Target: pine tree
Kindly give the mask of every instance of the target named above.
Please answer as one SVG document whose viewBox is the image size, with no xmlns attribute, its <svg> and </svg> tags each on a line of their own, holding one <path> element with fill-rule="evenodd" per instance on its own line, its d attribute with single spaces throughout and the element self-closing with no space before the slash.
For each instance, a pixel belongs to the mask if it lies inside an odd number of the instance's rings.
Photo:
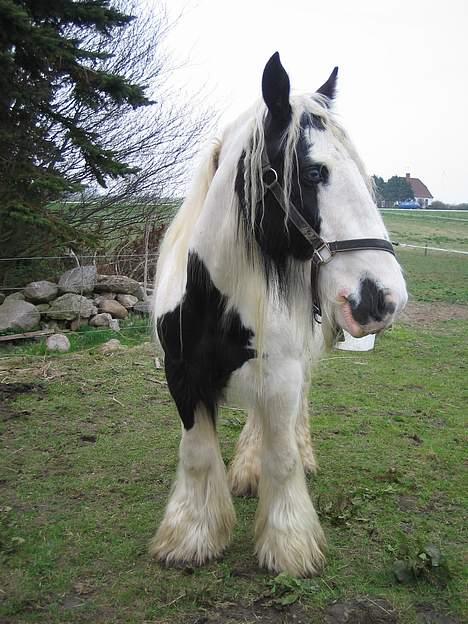
<svg viewBox="0 0 468 624">
<path fill-rule="evenodd" d="M 56 146 L 65 139 L 74 148 L 95 180 L 104 187 L 106 180 L 132 174 L 135 170 L 119 160 L 113 152 L 100 146 L 99 130 L 84 130 L 74 113 L 79 106 L 82 120 L 84 110 L 91 117 L 94 111 L 112 107 L 136 108 L 150 104 L 143 86 L 130 82 L 123 76 L 99 69 L 99 62 L 108 56 L 98 48 L 89 49 L 82 42 L 114 37 L 134 19 L 112 7 L 110 0 L 0 0 L 0 256 L 27 248 L 26 239 L 53 237 L 70 245 L 79 242 L 81 234 L 53 213 L 53 201 L 76 188 L 61 171 L 61 153 Z M 70 106 L 57 106 L 58 94 L 65 94 Z M 98 35 L 97 39 L 86 37 L 90 32 Z"/>
</svg>

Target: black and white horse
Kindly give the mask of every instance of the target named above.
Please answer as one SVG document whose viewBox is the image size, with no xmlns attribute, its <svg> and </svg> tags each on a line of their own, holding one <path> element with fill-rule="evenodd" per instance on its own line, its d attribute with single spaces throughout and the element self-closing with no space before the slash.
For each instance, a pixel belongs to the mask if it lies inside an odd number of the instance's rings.
<svg viewBox="0 0 468 624">
<path fill-rule="evenodd" d="M 356 337 L 380 331 L 389 325 L 408 300 L 404 280 L 373 198 L 370 184 L 357 153 L 331 110 L 337 70 L 315 94 L 290 97 L 289 79 L 276 52 L 266 65 L 262 82 L 263 100 L 236 120 L 209 149 L 190 192 L 164 237 L 157 269 L 154 310 L 159 340 L 164 350 L 167 381 L 183 423 L 178 472 L 161 525 L 151 543 L 150 552 L 162 562 L 202 564 L 220 555 L 228 543 L 235 519 L 230 490 L 239 495 L 258 492 L 259 500 L 255 529 L 256 551 L 261 567 L 301 576 L 317 573 L 323 564 L 324 536 L 306 486 L 304 471 L 315 469 L 308 425 L 307 406 L 308 377 L 311 367 L 342 327 Z M 249 410 L 228 477 L 220 451 L 215 426 L 218 405 L 221 399 L 235 402 Z"/>
</svg>

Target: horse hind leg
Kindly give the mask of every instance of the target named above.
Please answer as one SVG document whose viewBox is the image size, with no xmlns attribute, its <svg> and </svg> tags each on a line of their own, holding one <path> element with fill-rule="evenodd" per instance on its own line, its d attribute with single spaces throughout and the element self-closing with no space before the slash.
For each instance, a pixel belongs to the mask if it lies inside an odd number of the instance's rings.
<svg viewBox="0 0 468 624">
<path fill-rule="evenodd" d="M 213 421 L 206 409 L 199 407 L 195 413 L 195 422 L 191 429 L 183 431 L 179 454 L 179 463 L 176 480 L 162 521 L 156 534 L 150 544 L 150 554 L 160 561 L 169 565 L 201 565 L 219 556 L 229 542 L 235 519 L 235 513 L 228 487 L 225 467 L 222 458 Z"/>
<path fill-rule="evenodd" d="M 228 471 L 228 481 L 232 494 L 236 496 L 256 496 L 260 477 L 261 424 L 258 415 L 253 409 L 248 412 L 246 423 L 241 433 L 236 446 L 235 454 Z"/>
<path fill-rule="evenodd" d="M 302 402 L 296 423 L 296 435 L 299 452 L 301 457 L 304 470 L 306 474 L 316 474 L 318 470 L 318 465 L 313 448 L 312 443 L 310 429 L 309 407 L 308 394 L 309 384 L 305 384 L 303 389 L 302 398 Z"/>
<path fill-rule="evenodd" d="M 228 479 L 231 493 L 235 496 L 253 497 L 257 495 L 261 469 L 261 460 L 262 428 L 260 416 L 255 410 L 249 410 L 246 423 L 239 437 L 234 456 L 228 471 Z M 313 449 L 310 431 L 308 395 L 308 385 L 304 385 L 301 408 L 296 421 L 296 439 L 304 470 L 306 474 L 317 474 L 318 466 Z"/>
</svg>

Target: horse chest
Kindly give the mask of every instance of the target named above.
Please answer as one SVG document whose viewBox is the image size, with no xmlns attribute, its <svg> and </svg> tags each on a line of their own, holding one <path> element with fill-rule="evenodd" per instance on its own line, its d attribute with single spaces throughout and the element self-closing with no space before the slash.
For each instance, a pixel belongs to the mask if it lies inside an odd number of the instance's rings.
<svg viewBox="0 0 468 624">
<path fill-rule="evenodd" d="M 225 313 L 227 300 L 214 285 L 205 266 L 196 253 L 190 253 L 188 260 L 186 292 L 181 302 L 174 310 L 161 316 L 157 322 L 158 335 L 165 352 L 166 373 L 169 387 L 181 414 L 185 429 L 193 427 L 194 410 L 201 401 L 205 404 L 214 417 L 216 405 L 223 393 L 233 372 L 243 366 L 246 361 L 256 356 L 251 346 L 253 332 L 242 324 L 239 314 L 233 310 Z"/>
</svg>

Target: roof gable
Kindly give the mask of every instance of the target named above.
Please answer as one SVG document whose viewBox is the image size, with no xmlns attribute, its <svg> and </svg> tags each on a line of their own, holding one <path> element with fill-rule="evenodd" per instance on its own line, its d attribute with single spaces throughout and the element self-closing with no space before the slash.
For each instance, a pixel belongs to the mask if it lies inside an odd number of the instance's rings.
<svg viewBox="0 0 468 624">
<path fill-rule="evenodd" d="M 410 186 L 413 192 L 415 197 L 422 198 L 434 198 L 430 192 L 425 184 L 418 178 L 413 178 L 406 175 L 406 181 Z"/>
</svg>

